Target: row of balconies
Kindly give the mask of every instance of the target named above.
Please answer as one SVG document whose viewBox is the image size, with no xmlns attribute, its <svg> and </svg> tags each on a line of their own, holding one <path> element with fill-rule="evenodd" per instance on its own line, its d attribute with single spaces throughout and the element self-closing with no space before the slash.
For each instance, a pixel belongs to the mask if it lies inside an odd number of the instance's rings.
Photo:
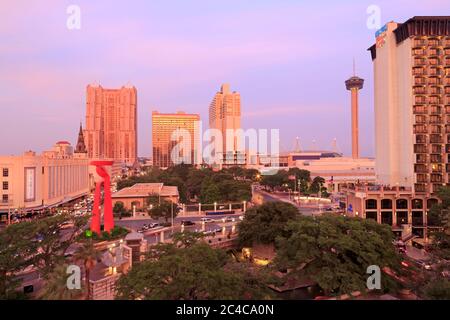
<svg viewBox="0 0 450 320">
<path fill-rule="evenodd" d="M 413 127 L 413 133 L 416 134 L 440 134 L 444 133 L 444 127 L 439 125 L 416 124 L 415 124 Z M 446 134 L 450 133 L 450 124 L 446 124 L 445 127 L 445 132 Z"/>
<path fill-rule="evenodd" d="M 412 55 L 415 56 L 428 56 L 426 57 L 433 56 L 437 56 L 446 55 L 444 56 L 450 55 L 450 49 L 449 47 L 443 48 L 433 46 L 428 48 L 424 47 L 417 47 L 412 49 Z"/>
<path fill-rule="evenodd" d="M 426 64 L 419 66 L 417 66 L 413 67 L 412 72 L 413 76 L 450 76 L 450 66 L 427 66 Z"/>
<path fill-rule="evenodd" d="M 434 93 L 430 93 L 430 95 L 424 95 L 425 91 L 426 90 L 419 89 L 416 91 L 422 91 L 424 92 L 420 94 L 416 94 L 414 97 L 414 102 L 416 105 L 431 104 L 437 105 L 445 103 L 446 105 L 450 104 L 450 95 L 445 95 L 447 96 L 443 97 Z"/>
<path fill-rule="evenodd" d="M 450 37 L 438 37 L 434 38 L 428 37 L 420 37 L 420 36 L 413 39 L 413 44 L 412 42 L 413 47 L 423 47 L 427 46 L 432 47 L 437 47 L 441 46 L 445 47 L 450 46 Z"/>
<path fill-rule="evenodd" d="M 419 123 L 414 125 L 413 132 L 415 134 L 440 134 L 444 131 L 443 127 L 439 125 L 433 124 L 428 125 L 428 124 Z M 450 133 L 450 125 L 446 125 L 446 129 L 445 131 L 446 133 Z"/>
<path fill-rule="evenodd" d="M 419 144 L 425 144 L 429 142 L 429 143 L 434 144 L 439 144 L 444 143 L 444 140 L 442 135 L 438 134 L 425 135 L 423 134 L 419 134 L 417 135 L 416 136 L 416 143 Z"/>
<path fill-rule="evenodd" d="M 444 183 L 435 183 L 431 185 L 431 189 L 430 186 L 428 183 L 416 183 L 414 186 L 415 192 L 418 193 L 423 193 L 430 192 L 435 193 L 439 191 L 442 187 Z"/>
<path fill-rule="evenodd" d="M 442 144 L 433 144 L 418 143 L 414 144 L 414 153 L 427 153 L 425 154 L 431 153 L 433 157 L 433 155 L 439 156 L 443 153 L 444 149 Z M 431 161 L 434 162 L 443 162 L 440 160 L 438 161 Z"/>
<path fill-rule="evenodd" d="M 418 124 L 442 124 L 445 117 L 444 117 L 440 115 L 425 115 L 421 114 L 423 115 L 416 115 L 415 118 L 415 123 Z M 447 118 L 447 123 L 450 123 L 450 115 L 447 115 L 446 120 Z"/>
<path fill-rule="evenodd" d="M 448 85 L 443 88 L 440 86 L 435 85 L 430 86 L 422 85 L 415 85 L 413 88 L 413 94 L 419 94 L 417 95 L 425 94 L 436 95 L 440 95 L 444 93 L 450 95 L 450 85 Z"/>
<path fill-rule="evenodd" d="M 441 78 L 438 76 L 432 76 L 428 77 L 422 76 L 417 76 L 415 77 L 414 78 L 413 85 L 416 86 L 423 86 L 427 85 L 434 86 L 442 86 L 442 85 L 446 86 L 450 86 L 450 77 Z"/>
<path fill-rule="evenodd" d="M 450 63 L 450 56 L 441 56 L 437 55 L 435 56 L 426 56 L 428 57 L 421 56 L 419 57 L 415 56 L 414 59 L 413 63 L 414 67 L 427 66 L 440 66 L 449 65 Z"/>
<path fill-rule="evenodd" d="M 429 111 L 431 115 L 441 115 L 444 110 L 445 115 L 446 114 L 450 114 L 450 105 L 446 105 L 445 108 L 443 106 L 439 105 L 432 105 L 428 106 L 424 104 L 421 104 L 413 106 L 413 114 L 418 115 L 427 115 Z"/>
<path fill-rule="evenodd" d="M 416 175 L 416 179 L 417 183 L 441 183 L 445 182 L 444 175 L 441 173 L 433 173 L 429 174 L 425 173 L 417 173 Z"/>
</svg>

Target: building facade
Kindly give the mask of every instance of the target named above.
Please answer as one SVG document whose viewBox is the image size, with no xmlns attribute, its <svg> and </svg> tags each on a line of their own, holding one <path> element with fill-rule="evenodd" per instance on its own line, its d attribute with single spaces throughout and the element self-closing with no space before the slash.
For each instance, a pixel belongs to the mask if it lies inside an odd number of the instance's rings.
<svg viewBox="0 0 450 320">
<path fill-rule="evenodd" d="M 220 91 L 216 93 L 209 107 L 209 129 L 217 129 L 222 135 L 222 150 L 216 150 L 217 152 L 228 153 L 234 156 L 237 152 L 245 152 L 245 150 L 240 150 L 240 136 L 237 131 L 237 130 L 241 129 L 241 98 L 239 93 L 235 91 L 231 92 L 229 84 L 223 84 Z M 229 139 L 227 139 L 227 129 L 230 135 Z"/>
<path fill-rule="evenodd" d="M 200 116 L 197 114 L 187 114 L 180 111 L 173 114 L 163 114 L 153 110 L 152 117 L 152 158 L 154 166 L 166 168 L 180 163 L 193 164 L 197 164 L 201 163 L 200 137 Z M 174 149 L 178 144 L 179 152 Z"/>
<path fill-rule="evenodd" d="M 378 32 L 376 44 L 370 48 L 374 67 L 375 101 L 375 114 L 376 170 L 377 178 L 380 183 L 393 186 L 397 185 L 412 187 L 414 192 L 424 194 L 432 194 L 444 184 L 449 184 L 450 162 L 450 17 L 414 17 L 402 24 L 390 22 Z"/>
<path fill-rule="evenodd" d="M 347 185 L 347 213 L 391 225 L 395 232 L 427 239 L 427 231 L 429 227 L 427 216 L 431 207 L 439 201 L 435 193 L 441 186 L 449 184 L 450 162 L 450 17 L 414 17 L 403 23 L 390 22 L 376 33 L 376 43 L 370 49 L 374 68 L 375 110 L 375 129 L 376 155 L 375 168 L 377 184 L 364 185 L 352 184 Z"/>
<path fill-rule="evenodd" d="M 4 213 L 9 211 L 18 209 L 24 211 L 40 210 L 67 202 L 85 195 L 89 192 L 89 187 L 88 160 L 86 154 L 80 154 L 74 155 L 72 146 L 67 141 L 58 141 L 51 151 L 45 151 L 39 156 L 34 151 L 29 151 L 20 156 L 0 156 L 0 174 L 1 188 L 0 211 Z"/>
<path fill-rule="evenodd" d="M 137 89 L 133 86 L 125 86 L 118 89 L 108 89 L 104 88 L 99 85 L 88 85 L 86 92 L 86 127 L 84 133 L 85 142 L 89 159 L 106 159 L 123 162 L 128 165 L 133 165 L 137 158 Z"/>
<path fill-rule="evenodd" d="M 112 194 L 113 207 L 117 202 L 123 203 L 124 207 L 128 210 L 136 209 L 137 210 L 144 210 L 148 207 L 147 201 L 148 197 L 153 196 L 157 196 L 161 199 L 177 203 L 179 202 L 179 194 L 177 186 L 167 186 L 162 183 L 138 183 L 132 186 L 122 189 Z"/>
</svg>

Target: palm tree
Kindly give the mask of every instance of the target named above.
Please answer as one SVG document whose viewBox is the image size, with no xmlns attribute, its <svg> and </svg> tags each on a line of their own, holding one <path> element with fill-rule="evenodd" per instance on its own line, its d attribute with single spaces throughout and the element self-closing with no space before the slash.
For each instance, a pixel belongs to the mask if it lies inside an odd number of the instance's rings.
<svg viewBox="0 0 450 320">
<path fill-rule="evenodd" d="M 58 264 L 54 269 L 49 275 L 48 279 L 46 280 L 45 285 L 40 294 L 38 298 L 45 300 L 69 300 L 78 299 L 82 294 L 82 290 L 72 289 L 67 288 L 67 280 L 68 276 L 67 272 L 68 264 Z"/>
<path fill-rule="evenodd" d="M 98 258 L 100 254 L 94 247 L 92 239 L 88 239 L 77 251 L 74 256 L 75 261 L 82 261 L 84 266 L 85 274 L 85 299 L 88 300 L 89 298 L 89 286 L 90 272 Z"/>
</svg>

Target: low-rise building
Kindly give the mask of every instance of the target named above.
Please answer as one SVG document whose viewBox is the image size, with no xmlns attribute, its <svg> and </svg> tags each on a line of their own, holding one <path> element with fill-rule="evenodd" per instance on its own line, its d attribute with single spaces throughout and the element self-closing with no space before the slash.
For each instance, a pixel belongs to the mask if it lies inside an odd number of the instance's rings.
<svg viewBox="0 0 450 320">
<path fill-rule="evenodd" d="M 132 186 L 122 189 L 112 194 L 113 207 L 118 202 L 122 202 L 127 210 L 146 208 L 147 202 L 148 197 L 153 196 L 157 196 L 161 199 L 171 201 L 174 203 L 179 203 L 179 196 L 178 187 L 174 186 L 167 186 L 162 183 L 138 183 Z"/>
<path fill-rule="evenodd" d="M 0 180 L 1 184 L 0 195 L 0 211 L 4 220 L 7 216 L 7 213 L 17 209 L 23 212 L 37 211 L 65 203 L 88 194 L 89 190 L 89 165 L 86 153 L 74 152 L 72 147 L 68 141 L 60 141 L 55 144 L 52 150 L 46 151 L 39 155 L 32 151 L 28 151 L 19 156 L 0 156 Z"/>
</svg>

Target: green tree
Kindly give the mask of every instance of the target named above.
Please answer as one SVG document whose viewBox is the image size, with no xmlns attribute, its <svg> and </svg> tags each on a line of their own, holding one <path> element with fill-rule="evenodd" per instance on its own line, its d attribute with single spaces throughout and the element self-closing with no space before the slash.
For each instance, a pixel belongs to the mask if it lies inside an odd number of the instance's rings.
<svg viewBox="0 0 450 320">
<path fill-rule="evenodd" d="M 117 299 L 151 299 L 174 300 L 187 300 L 210 299 L 216 300 L 233 299 L 260 299 L 267 296 L 267 289 L 254 279 L 249 283 L 242 273 L 228 272 L 227 265 L 232 263 L 231 259 L 224 251 L 215 249 L 204 243 L 199 243 L 183 248 L 173 248 L 157 258 L 148 260 L 134 266 L 132 270 L 118 280 L 117 287 Z"/>
<path fill-rule="evenodd" d="M 92 239 L 87 239 L 80 248 L 79 247 L 74 256 L 74 261 L 79 261 L 84 265 L 85 278 L 84 291 L 86 300 L 89 299 L 89 287 L 90 273 L 100 255 L 100 254 L 95 248 Z"/>
<path fill-rule="evenodd" d="M 322 191 L 323 186 L 325 182 L 325 179 L 319 176 L 318 176 L 314 178 L 309 188 L 309 192 L 313 194 L 319 194 L 320 191 Z"/>
<path fill-rule="evenodd" d="M 7 299 L 15 299 L 21 297 L 16 290 L 19 284 L 19 283 L 16 279 L 17 273 L 33 263 L 33 256 L 37 250 L 37 242 L 34 241 L 33 226 L 33 222 L 24 222 L 11 225 L 0 231 L 0 300 Z"/>
<path fill-rule="evenodd" d="M 219 202 L 221 199 L 221 195 L 218 185 L 213 182 L 209 180 L 207 180 L 203 182 L 200 198 L 201 203 L 208 204 L 214 203 L 215 202 Z"/>
<path fill-rule="evenodd" d="M 448 279 L 435 279 L 427 284 L 423 289 L 424 293 L 426 299 L 435 300 L 450 300 L 450 280 Z"/>
<path fill-rule="evenodd" d="M 392 232 L 388 226 L 379 224 L 374 221 L 357 218 L 349 218 L 337 216 L 307 217 L 301 217 L 289 222 L 284 232 L 277 240 L 277 252 L 275 263 L 278 268 L 292 270 L 288 276 L 311 277 L 323 289 L 326 294 L 336 294 L 349 293 L 356 290 L 366 290 L 367 266 L 376 265 L 381 268 L 388 267 L 395 271 L 399 269 L 400 260 L 392 244 L 393 238 Z M 396 287 L 388 277 L 382 277 L 382 290 L 388 291 Z"/>
<path fill-rule="evenodd" d="M 127 213 L 127 211 L 125 207 L 123 202 L 119 201 L 115 203 L 113 210 L 113 212 L 120 215 L 121 216 Z"/>
<path fill-rule="evenodd" d="M 431 234 L 432 242 L 430 247 L 433 253 L 437 256 L 441 258 L 446 260 L 450 260 L 450 221 L 449 217 L 450 207 L 450 187 L 446 186 L 441 188 L 438 193 L 438 197 L 441 199 L 441 203 L 433 206 L 430 211 L 428 215 L 428 223 L 439 228 L 439 229 Z"/>
<path fill-rule="evenodd" d="M 69 289 L 67 286 L 67 280 L 70 275 L 71 274 L 67 274 L 68 265 L 63 263 L 56 266 L 49 275 L 42 290 L 39 295 L 40 299 L 47 300 L 69 300 L 80 299 L 84 292 L 80 289 Z"/>
<path fill-rule="evenodd" d="M 164 218 L 167 224 L 168 220 L 176 217 L 181 209 L 176 204 L 171 201 L 166 200 L 164 199 L 160 199 L 160 203 L 159 204 L 155 204 L 152 208 L 148 210 L 148 214 L 154 219 L 159 220 L 157 219 Z"/>
<path fill-rule="evenodd" d="M 61 264 L 64 259 L 64 255 L 69 246 L 72 244 L 75 237 L 86 225 L 88 217 L 78 217 L 74 218 L 69 215 L 59 215 L 37 220 L 32 222 L 33 228 L 33 236 L 40 238 L 39 249 L 34 257 L 34 264 L 38 269 L 41 275 L 45 278 L 52 272 L 56 265 Z M 64 230 L 64 236 L 62 235 L 62 231 L 66 223 L 73 223 L 73 227 Z"/>
<path fill-rule="evenodd" d="M 196 232 L 184 231 L 186 232 L 177 232 L 173 234 L 172 239 L 174 244 L 178 247 L 189 247 L 199 242 L 199 240 L 205 237 L 204 233 Z"/>
<path fill-rule="evenodd" d="M 251 245 L 255 243 L 268 244 L 274 244 L 276 238 L 282 234 L 288 222 L 296 218 L 299 214 L 298 208 L 288 203 L 282 202 L 268 202 L 258 206 L 248 209 L 242 222 L 238 225 L 239 235 L 239 241 L 241 245 Z"/>
</svg>

